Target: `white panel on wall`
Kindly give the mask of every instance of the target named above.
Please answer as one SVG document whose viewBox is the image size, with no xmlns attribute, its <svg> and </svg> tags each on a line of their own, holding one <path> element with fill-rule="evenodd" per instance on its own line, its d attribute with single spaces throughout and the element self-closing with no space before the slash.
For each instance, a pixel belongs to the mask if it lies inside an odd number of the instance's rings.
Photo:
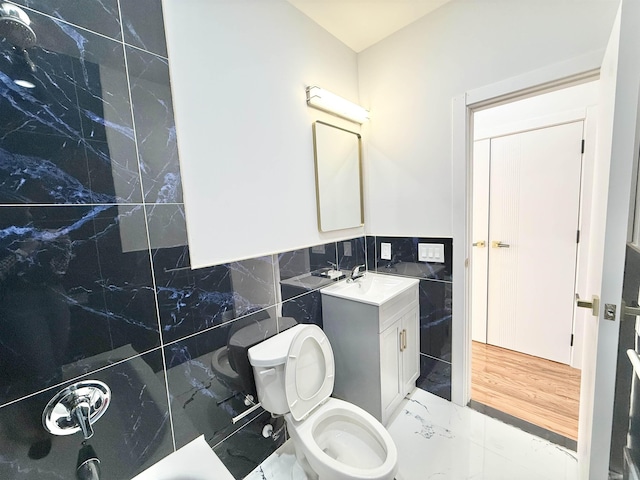
<svg viewBox="0 0 640 480">
<path fill-rule="evenodd" d="M 199 267 L 288 250 L 362 234 L 362 228 L 320 234 L 317 226 L 312 133 L 312 120 L 319 119 L 353 130 L 359 126 L 306 107 L 305 85 L 316 84 L 357 103 L 358 99 L 356 54 L 284 0 L 261 2 L 225 2 L 205 0 L 163 0 L 189 240 L 192 267 Z"/>
<path fill-rule="evenodd" d="M 452 180 L 451 153 L 451 122 L 452 98 L 465 92 L 592 52 L 604 50 L 617 7 L 618 1 L 541 2 L 531 0 L 479 2 L 454 0 L 359 54 L 360 101 L 371 110 L 372 120 L 365 130 L 367 159 L 366 180 L 369 193 L 365 201 L 367 232 L 383 235 L 452 236 Z"/>
</svg>

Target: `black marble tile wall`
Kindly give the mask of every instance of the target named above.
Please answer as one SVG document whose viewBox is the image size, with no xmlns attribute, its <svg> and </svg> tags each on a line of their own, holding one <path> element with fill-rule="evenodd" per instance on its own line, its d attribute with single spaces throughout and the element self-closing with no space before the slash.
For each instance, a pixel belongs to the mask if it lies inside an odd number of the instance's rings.
<svg viewBox="0 0 640 480">
<path fill-rule="evenodd" d="M 372 271 L 376 270 L 376 236 L 366 236 L 365 239 L 366 257 L 366 261 L 367 269 Z"/>
<path fill-rule="evenodd" d="M 347 271 L 353 269 L 355 266 L 362 265 L 366 266 L 366 244 L 364 236 L 359 238 L 337 242 L 338 264 L 339 269 Z"/>
<path fill-rule="evenodd" d="M 382 273 L 437 280 L 452 281 L 452 238 L 391 237 L 379 237 L 375 239 L 376 249 L 375 270 Z M 418 261 L 418 247 L 419 243 L 436 244 L 443 244 L 445 251 L 444 263 Z M 391 259 L 381 259 L 381 243 L 391 243 Z"/>
<path fill-rule="evenodd" d="M 420 354 L 420 376 L 416 383 L 419 388 L 451 401 L 451 363 L 444 361 L 425 355 Z"/>
<path fill-rule="evenodd" d="M 400 237 L 382 237 L 366 236 L 366 251 L 367 265 L 369 270 L 385 274 L 407 276 L 419 279 L 420 333 L 420 348 L 421 374 L 417 382 L 418 387 L 450 400 L 451 392 L 452 290 L 452 238 Z M 444 263 L 418 262 L 418 243 L 444 244 L 445 252 Z M 381 259 L 381 243 L 391 243 L 391 259 Z"/>
<path fill-rule="evenodd" d="M 120 0 L 120 7 L 122 12 L 123 22 L 123 29 L 125 42 L 141 49 L 166 57 L 167 53 L 164 29 L 157 28 L 157 25 L 163 25 L 163 16 L 161 4 L 158 0 Z"/>
<path fill-rule="evenodd" d="M 210 445 L 214 446 L 258 416 L 260 412 L 255 413 L 234 424 L 229 420 L 248 409 L 244 401 L 247 394 L 256 396 L 251 367 L 246 358 L 246 350 L 262 339 L 277 334 L 277 326 L 275 309 L 271 307 L 270 311 L 264 310 L 220 327 L 169 345 L 165 347 L 168 385 L 172 404 L 176 445 L 179 448 L 202 434 Z M 253 333 L 255 341 L 245 342 L 248 336 L 246 332 Z"/>
<path fill-rule="evenodd" d="M 163 58 L 127 45 L 126 51 L 134 118 L 135 122 L 139 161 L 145 199 L 149 203 L 182 203 L 182 194 L 175 125 L 171 97 L 168 60 Z M 150 2 L 137 0 L 136 5 Z"/>
<path fill-rule="evenodd" d="M 163 338 L 164 342 L 171 342 L 263 309 L 276 303 L 276 296 L 273 272 L 273 256 L 263 257 L 194 270 L 189 269 L 188 246 L 156 250 L 153 254 L 156 267 L 154 271 L 156 279 L 159 312 Z"/>
<path fill-rule="evenodd" d="M 113 392 L 112 401 L 102 418 L 94 426 L 94 435 L 88 442 L 94 449 L 101 462 L 101 470 L 104 478 L 129 479 L 173 451 L 173 445 L 161 352 L 157 349 L 144 355 L 131 358 L 106 369 L 100 370 L 80 379 L 99 380 L 109 385 Z M 76 479 L 76 463 L 82 443 L 82 435 L 54 436 L 43 431 L 41 417 L 43 408 L 59 389 L 69 384 L 65 383 L 23 400 L 0 408 L 0 414 L 2 454 L 0 458 L 0 478 L 37 480 L 44 479 Z M 135 353 L 129 345 L 112 352 L 124 358 Z"/>
<path fill-rule="evenodd" d="M 80 379 L 102 380 L 112 388 L 113 401 L 104 417 L 94 424 L 95 436 L 89 441 L 100 458 L 104 478 L 126 480 L 201 434 L 237 478 L 245 476 L 285 440 L 284 426 L 260 409 L 233 425 L 231 418 L 245 411 L 257 395 L 246 351 L 255 343 L 299 323 L 323 324 L 319 289 L 333 281 L 322 274 L 333 266 L 347 273 L 356 265 L 375 263 L 366 256 L 375 250 L 375 239 L 361 237 L 191 271 L 161 0 L 18 0 L 31 20 L 38 42 L 25 53 L 0 38 L 0 446 L 0 479 L 74 478 L 82 435 L 54 436 L 44 430 L 40 421 L 44 405 L 61 389 Z M 446 355 L 446 290 L 424 287 L 433 312 L 425 317 L 429 355 Z M 267 422 L 272 422 L 277 435 L 264 439 L 261 431 Z"/>
<path fill-rule="evenodd" d="M 269 423 L 274 423 L 267 412 L 264 412 L 253 421 L 223 442 L 215 447 L 214 451 L 223 462 L 234 477 L 238 479 L 243 478 L 272 453 L 273 449 L 269 444 L 265 442 L 262 433 L 263 428 Z M 274 431 L 277 432 L 278 438 L 274 442 L 276 446 L 282 445 L 286 439 L 283 431 L 282 418 L 274 425 Z"/>
<path fill-rule="evenodd" d="M 336 242 L 329 243 L 282 253 L 278 255 L 278 264 L 280 275 L 280 280 L 287 280 L 293 278 L 305 277 L 322 270 L 329 268 L 335 268 L 338 262 Z"/>
<path fill-rule="evenodd" d="M 260 433 L 269 416 L 260 411 L 233 426 L 230 419 L 247 408 L 244 397 L 254 391 L 246 383 L 248 366 L 234 363 L 234 354 L 243 344 L 247 331 L 263 337 L 295 324 L 295 319 L 276 316 L 279 288 L 275 279 L 276 256 L 268 256 L 191 272 L 161 4 L 161 0 L 22 0 L 17 2 L 29 16 L 38 42 L 25 53 L 0 38 L 0 446 L 0 479 L 74 478 L 82 435 L 54 436 L 45 431 L 40 420 L 44 406 L 62 388 L 80 379 L 102 380 L 112 388 L 113 400 L 90 442 L 100 458 L 104 478 L 127 480 L 202 433 L 236 472 L 249 470 L 281 444 L 285 435 L 266 440 Z M 336 243 L 312 250 L 312 263 L 322 263 L 326 255 L 336 263 Z M 242 437 L 255 432 L 250 443 L 233 440 L 235 432 Z M 240 468 L 230 451 L 246 460 Z"/>
</svg>

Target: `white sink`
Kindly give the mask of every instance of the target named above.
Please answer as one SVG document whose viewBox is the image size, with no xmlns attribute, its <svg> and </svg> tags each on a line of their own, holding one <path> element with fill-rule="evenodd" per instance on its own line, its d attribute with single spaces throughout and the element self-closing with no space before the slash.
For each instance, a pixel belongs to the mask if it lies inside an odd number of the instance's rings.
<svg viewBox="0 0 640 480">
<path fill-rule="evenodd" d="M 229 472 L 224 465 L 206 442 L 203 436 L 199 437 L 153 465 L 131 480 L 135 480 L 235 480 Z"/>
<path fill-rule="evenodd" d="M 342 281 L 330 286 L 326 287 L 321 290 L 323 294 L 336 297 L 379 306 L 391 298 L 416 285 L 419 280 L 401 277 L 385 275 L 367 272 L 364 276 L 352 282 Z"/>
</svg>

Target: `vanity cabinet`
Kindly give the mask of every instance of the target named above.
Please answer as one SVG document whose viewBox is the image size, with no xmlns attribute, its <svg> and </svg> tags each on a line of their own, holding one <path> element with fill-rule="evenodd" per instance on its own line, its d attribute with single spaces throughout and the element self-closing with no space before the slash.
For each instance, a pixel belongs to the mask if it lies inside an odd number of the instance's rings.
<svg viewBox="0 0 640 480">
<path fill-rule="evenodd" d="M 386 425 L 391 415 L 405 396 L 412 391 L 419 374 L 419 325 L 418 280 L 396 277 L 390 277 L 403 282 L 402 288 L 397 288 L 398 292 L 381 302 L 367 301 L 366 294 L 357 299 L 333 296 L 329 293 L 340 288 L 336 286 L 321 290 L 324 330 L 332 346 L 335 359 L 335 383 L 333 396 L 360 406 Z"/>
</svg>

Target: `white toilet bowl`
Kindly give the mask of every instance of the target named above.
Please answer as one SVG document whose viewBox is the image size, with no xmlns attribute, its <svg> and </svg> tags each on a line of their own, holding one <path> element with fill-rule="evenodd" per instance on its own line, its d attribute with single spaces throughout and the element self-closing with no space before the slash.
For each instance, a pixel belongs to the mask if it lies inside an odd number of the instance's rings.
<svg viewBox="0 0 640 480">
<path fill-rule="evenodd" d="M 253 367 L 258 396 L 263 408 L 274 414 L 283 414 L 296 451 L 296 456 L 310 479 L 329 480 L 392 480 L 397 470 L 397 450 L 390 435 L 378 420 L 362 409 L 350 403 L 329 397 L 333 389 L 335 367 L 332 349 L 323 331 L 315 325 L 298 325 L 249 349 L 249 358 Z"/>
<path fill-rule="evenodd" d="M 310 477 L 315 473 L 320 480 L 328 479 L 339 480 L 364 479 L 393 479 L 397 470 L 397 452 L 396 447 L 388 432 L 384 428 L 371 414 L 352 404 L 335 398 L 331 398 L 319 407 L 304 421 L 298 422 L 289 414 L 285 415 L 289 433 L 292 437 L 298 458 Z M 312 472 L 307 471 L 305 460 Z"/>
</svg>

